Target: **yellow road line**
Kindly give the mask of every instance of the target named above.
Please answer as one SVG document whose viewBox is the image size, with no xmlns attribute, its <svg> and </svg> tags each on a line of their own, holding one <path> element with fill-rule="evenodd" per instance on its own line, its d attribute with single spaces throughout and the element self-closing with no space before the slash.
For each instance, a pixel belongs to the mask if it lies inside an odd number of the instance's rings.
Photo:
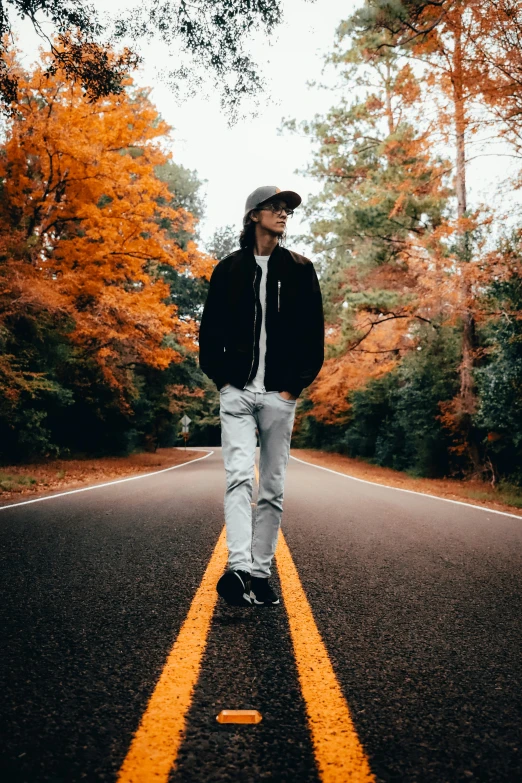
<svg viewBox="0 0 522 783">
<path fill-rule="evenodd" d="M 217 598 L 216 584 L 226 564 L 227 556 L 225 528 L 223 528 L 200 585 L 195 595 L 186 618 L 170 653 L 118 775 L 117 783 L 166 783 L 175 760 L 184 734 L 187 713 L 191 704 L 194 689 L 198 679 L 202 659 Z"/>
<path fill-rule="evenodd" d="M 375 778 L 371 772 L 369 763 L 358 737 L 348 706 L 334 672 L 327 650 L 317 627 L 292 557 L 282 531 L 280 531 L 276 551 L 276 559 L 283 600 L 288 616 L 291 635 L 302 694 L 305 701 L 309 725 L 317 766 L 323 783 L 375 783 Z M 259 471 L 255 464 L 256 479 L 259 485 Z"/>
<path fill-rule="evenodd" d="M 227 562 L 226 532 L 223 528 L 200 585 L 147 706 L 117 778 L 117 783 L 167 783 L 184 735 L 186 719 L 199 673 L 217 597 L 215 586 Z M 276 556 L 283 598 L 287 613 L 301 688 L 305 702 L 316 761 L 323 783 L 376 783 L 359 740 L 347 705 L 337 680 L 284 537 L 280 531 Z M 256 480 L 259 484 L 259 471 L 255 465 Z"/>
<path fill-rule="evenodd" d="M 305 703 L 317 766 L 323 783 L 374 783 L 375 779 L 371 772 L 369 763 L 358 737 L 348 706 L 336 677 L 324 643 L 318 630 L 296 568 L 284 536 L 280 531 L 276 554 L 276 558 L 283 599 L 288 616 L 296 663 L 302 692 Z"/>
</svg>

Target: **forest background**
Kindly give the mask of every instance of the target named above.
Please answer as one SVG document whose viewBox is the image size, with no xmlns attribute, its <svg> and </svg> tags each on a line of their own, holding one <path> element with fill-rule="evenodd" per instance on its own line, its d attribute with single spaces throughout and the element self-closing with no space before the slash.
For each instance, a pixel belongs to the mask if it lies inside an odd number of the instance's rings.
<svg viewBox="0 0 522 783">
<path fill-rule="evenodd" d="M 494 485 L 522 485 L 522 345 L 521 218 L 517 200 L 522 184 L 522 3 L 511 0 L 412 2 L 360 2 L 337 28 L 326 62 L 333 105 L 328 111 L 281 120 L 280 134 L 308 139 L 311 152 L 300 168 L 315 186 L 305 205 L 301 236 L 293 237 L 315 262 L 322 286 L 327 328 L 327 356 L 319 378 L 300 396 L 292 445 L 335 451 L 422 476 L 480 477 Z M 183 413 L 192 419 L 189 444 L 220 445 L 219 395 L 197 364 L 197 330 L 213 264 L 237 246 L 237 227 L 223 224 L 203 244 L 197 227 L 205 208 L 200 176 L 171 157 L 171 133 L 149 91 L 135 80 L 136 56 L 132 46 L 92 44 L 97 32 L 79 17 L 64 18 L 36 66 L 24 66 L 2 16 L 4 39 L 0 77 L 4 112 L 0 170 L 0 459 L 6 464 L 60 456 L 100 456 L 180 444 Z M 269 34 L 279 21 L 277 2 L 255 5 L 253 19 L 237 15 L 218 45 L 224 61 L 212 60 L 224 113 L 233 121 L 244 98 L 260 93 L 262 86 L 234 46 L 245 37 L 245 20 Z M 470 198 L 469 173 L 477 159 L 502 161 L 491 199 Z M 200 89 L 196 67 L 205 69 L 205 39 L 184 39 L 195 65 L 178 71 L 176 81 Z"/>
</svg>

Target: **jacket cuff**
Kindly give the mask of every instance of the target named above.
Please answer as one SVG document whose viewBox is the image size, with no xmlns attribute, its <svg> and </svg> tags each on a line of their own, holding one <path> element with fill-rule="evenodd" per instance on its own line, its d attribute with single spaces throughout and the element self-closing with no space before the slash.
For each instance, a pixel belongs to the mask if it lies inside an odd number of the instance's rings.
<svg viewBox="0 0 522 783">
<path fill-rule="evenodd" d="M 212 378 L 218 390 L 228 381 L 227 377 L 224 375 L 220 375 Z"/>
<path fill-rule="evenodd" d="M 305 386 L 303 386 L 294 382 L 290 382 L 285 385 L 284 389 L 290 392 L 293 396 L 298 397 L 299 397 L 304 387 Z"/>
</svg>

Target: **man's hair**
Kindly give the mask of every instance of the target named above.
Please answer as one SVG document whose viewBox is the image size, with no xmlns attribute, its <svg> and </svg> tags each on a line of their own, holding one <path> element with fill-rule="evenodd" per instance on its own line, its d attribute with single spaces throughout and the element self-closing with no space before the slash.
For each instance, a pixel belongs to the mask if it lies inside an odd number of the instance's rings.
<svg viewBox="0 0 522 783">
<path fill-rule="evenodd" d="M 256 223 L 252 220 L 251 215 L 257 210 L 252 210 L 245 219 L 244 226 L 240 234 L 239 241 L 241 249 L 253 249 L 255 242 L 255 227 Z M 286 230 L 282 235 L 278 237 L 278 243 L 283 247 L 286 239 Z"/>
</svg>

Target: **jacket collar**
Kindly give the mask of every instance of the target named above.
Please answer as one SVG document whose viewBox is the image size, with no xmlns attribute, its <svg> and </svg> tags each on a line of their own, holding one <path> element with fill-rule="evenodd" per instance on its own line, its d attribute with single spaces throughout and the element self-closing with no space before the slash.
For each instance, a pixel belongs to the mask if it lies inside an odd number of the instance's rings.
<svg viewBox="0 0 522 783">
<path fill-rule="evenodd" d="M 268 261 L 268 268 L 271 268 L 275 262 L 276 264 L 281 261 L 284 253 L 284 249 L 278 244 L 274 249 L 271 254 Z M 242 250 L 243 254 L 244 260 L 252 270 L 252 273 L 254 273 L 256 265 L 255 257 L 253 249 L 250 248 Z"/>
</svg>

